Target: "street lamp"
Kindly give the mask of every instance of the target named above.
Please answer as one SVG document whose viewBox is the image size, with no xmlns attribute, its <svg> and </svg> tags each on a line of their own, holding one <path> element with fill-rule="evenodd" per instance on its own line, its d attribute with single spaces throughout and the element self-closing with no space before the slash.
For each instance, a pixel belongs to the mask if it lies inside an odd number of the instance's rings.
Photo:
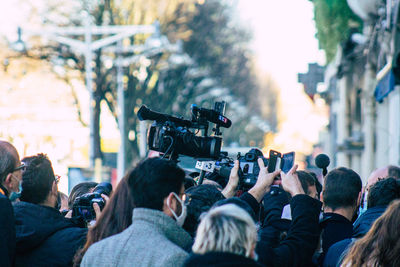
<svg viewBox="0 0 400 267">
<path fill-rule="evenodd" d="M 94 113 L 92 106 L 94 101 L 93 92 L 92 68 L 93 54 L 96 50 L 109 46 L 115 43 L 120 42 L 124 39 L 140 33 L 149 34 L 156 32 L 157 25 L 138 25 L 116 26 L 94 26 L 91 24 L 90 17 L 86 15 L 84 22 L 84 26 L 70 27 L 53 27 L 38 31 L 32 30 L 24 30 L 25 35 L 46 37 L 61 44 L 69 46 L 78 53 L 83 54 L 85 61 L 85 79 L 86 87 L 90 95 L 90 127 L 89 162 L 91 167 L 95 167 L 95 177 L 96 181 L 101 181 L 101 167 L 101 159 L 95 159 L 95 136 Z M 26 46 L 22 39 L 22 29 L 18 27 L 18 40 L 10 45 L 17 52 L 22 52 L 26 51 Z M 96 35 L 109 35 L 109 36 L 95 40 L 91 38 Z M 80 37 L 84 37 L 84 42 L 75 38 Z M 123 100 L 119 99 L 117 103 L 121 104 Z M 116 78 L 121 79 L 121 77 Z"/>
</svg>

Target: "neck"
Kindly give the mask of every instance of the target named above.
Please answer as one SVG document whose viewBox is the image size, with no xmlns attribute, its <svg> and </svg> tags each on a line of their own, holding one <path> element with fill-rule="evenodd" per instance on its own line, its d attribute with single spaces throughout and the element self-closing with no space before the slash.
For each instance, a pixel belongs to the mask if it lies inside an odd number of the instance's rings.
<svg viewBox="0 0 400 267">
<path fill-rule="evenodd" d="M 55 204 L 53 200 L 52 202 L 52 198 L 50 194 L 41 204 L 40 202 L 40 205 L 49 207 L 54 208 L 55 208 Z"/>
<path fill-rule="evenodd" d="M 350 221 L 352 221 L 354 213 L 354 208 L 352 207 L 344 207 L 338 208 L 334 210 L 332 208 L 328 207 L 324 207 L 324 212 L 327 213 L 333 213 L 341 215 Z"/>
</svg>

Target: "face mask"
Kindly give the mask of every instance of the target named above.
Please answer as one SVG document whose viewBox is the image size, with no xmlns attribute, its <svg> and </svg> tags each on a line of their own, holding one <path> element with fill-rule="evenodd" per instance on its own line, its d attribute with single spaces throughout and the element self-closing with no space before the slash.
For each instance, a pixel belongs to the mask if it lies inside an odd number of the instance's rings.
<svg viewBox="0 0 400 267">
<path fill-rule="evenodd" d="M 360 205 L 359 210 L 359 215 L 362 215 L 367 209 L 368 192 L 369 191 L 365 191 L 363 196 L 364 196 L 362 205 Z"/>
<path fill-rule="evenodd" d="M 20 198 L 22 191 L 22 181 L 18 181 L 19 183 L 19 188 L 18 190 L 20 191 L 16 192 L 11 192 L 10 196 L 9 197 L 10 201 L 12 202 L 19 198 Z M 13 176 L 12 177 L 14 178 L 18 180 L 18 179 Z"/>
<path fill-rule="evenodd" d="M 177 216 L 175 212 L 170 206 L 169 200 L 168 202 L 167 200 L 167 205 L 169 209 L 173 215 L 177 223 L 180 227 L 182 227 L 186 218 L 187 214 L 186 206 L 182 200 L 179 197 L 176 193 L 172 192 L 172 193 L 181 205 L 182 209 L 180 216 Z"/>
</svg>

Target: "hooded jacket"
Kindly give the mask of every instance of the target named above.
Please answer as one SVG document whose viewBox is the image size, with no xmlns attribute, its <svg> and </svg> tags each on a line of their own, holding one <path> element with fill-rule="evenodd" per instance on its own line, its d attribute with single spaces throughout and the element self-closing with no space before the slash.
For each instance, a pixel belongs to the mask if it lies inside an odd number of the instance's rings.
<svg viewBox="0 0 400 267">
<path fill-rule="evenodd" d="M 53 208 L 25 202 L 17 202 L 14 206 L 16 233 L 16 266 L 71 266 L 73 258 L 76 252 L 84 243 L 86 239 L 87 229 L 79 228 L 74 225 L 72 221 L 62 216 L 59 211 Z"/>
<path fill-rule="evenodd" d="M 14 214 L 12 206 L 10 201 L 7 196 L 8 194 L 7 190 L 2 186 L 0 184 L 0 265 L 5 267 L 14 265 L 13 264 L 15 249 L 15 235 L 14 218 Z"/>
<path fill-rule="evenodd" d="M 331 246 L 328 251 L 324 260 L 323 267 L 335 267 L 340 265 L 347 251 L 351 246 L 355 240 L 364 236 L 368 232 L 375 220 L 379 218 L 385 211 L 387 206 L 377 206 L 368 209 L 354 222 L 353 227 L 353 238 L 348 238 L 338 242 Z"/>
</svg>

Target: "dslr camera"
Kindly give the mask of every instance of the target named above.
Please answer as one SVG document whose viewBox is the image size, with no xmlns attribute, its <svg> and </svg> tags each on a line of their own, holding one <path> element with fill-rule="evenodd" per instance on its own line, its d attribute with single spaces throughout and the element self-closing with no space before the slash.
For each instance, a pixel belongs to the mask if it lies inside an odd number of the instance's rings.
<svg viewBox="0 0 400 267">
<path fill-rule="evenodd" d="M 97 203 L 102 211 L 105 206 L 105 201 L 100 194 L 104 194 L 110 196 L 112 189 L 112 185 L 107 182 L 102 182 L 97 185 L 94 189 L 92 193 L 87 193 L 75 199 L 72 210 L 73 210 L 72 217 L 81 219 L 86 222 L 90 222 L 96 218 L 95 212 L 93 208 L 93 203 Z"/>
<path fill-rule="evenodd" d="M 246 153 L 242 156 L 240 152 L 237 154 L 237 158 L 239 161 L 239 168 L 238 172 L 239 178 L 239 189 L 246 191 L 256 184 L 260 169 L 258 163 L 258 158 L 262 158 L 266 167 L 268 164 L 268 159 L 264 157 L 262 152 L 256 148 L 252 148 Z M 224 157 L 216 162 L 216 172 L 221 176 L 228 180 L 230 175 L 230 172 L 234 165 L 234 160 Z"/>
<path fill-rule="evenodd" d="M 264 166 L 268 166 L 267 171 L 271 173 L 279 169 L 286 173 L 293 167 L 295 154 L 294 152 L 287 153 L 282 155 L 281 153 L 270 149 L 269 158 L 265 158 L 260 150 L 256 148 L 251 148 L 243 157 L 239 152 L 237 156 L 239 163 L 240 167 L 238 171 L 239 179 L 239 188 L 246 191 L 255 185 L 257 181 L 260 169 L 258 162 L 258 158 L 263 158 Z M 216 164 L 217 166 L 216 170 L 218 174 L 228 180 L 230 175 L 230 172 L 234 164 L 233 160 L 226 157 L 222 157 Z"/>
</svg>

